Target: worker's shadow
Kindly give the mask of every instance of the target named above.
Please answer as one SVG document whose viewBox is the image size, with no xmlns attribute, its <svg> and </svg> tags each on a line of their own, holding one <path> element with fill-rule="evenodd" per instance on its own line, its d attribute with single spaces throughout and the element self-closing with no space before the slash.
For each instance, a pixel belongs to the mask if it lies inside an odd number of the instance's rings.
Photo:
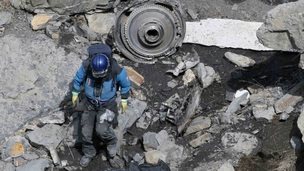
<svg viewBox="0 0 304 171">
<path fill-rule="evenodd" d="M 246 68 L 239 68 L 241 67 L 235 69 L 231 72 L 231 76 L 227 83 L 227 87 L 235 91 L 241 88 L 245 88 L 249 86 L 253 86 L 254 85 L 260 88 L 264 88 L 268 86 L 280 86 L 289 82 L 297 81 L 302 78 L 297 78 L 296 79 L 297 75 L 290 75 L 293 73 L 301 73 L 301 69 L 298 67 L 299 61 L 299 54 L 295 53 L 277 52 L 265 61 L 254 65 L 254 66 Z"/>
</svg>

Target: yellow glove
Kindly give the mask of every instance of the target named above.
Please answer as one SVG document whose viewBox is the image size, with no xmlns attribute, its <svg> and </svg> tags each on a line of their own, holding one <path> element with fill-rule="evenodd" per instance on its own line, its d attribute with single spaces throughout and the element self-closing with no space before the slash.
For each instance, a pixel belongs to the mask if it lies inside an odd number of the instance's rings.
<svg viewBox="0 0 304 171">
<path fill-rule="evenodd" d="M 127 109 L 128 105 L 127 104 L 127 99 L 121 99 L 121 104 L 122 112 L 125 113 Z"/>
<path fill-rule="evenodd" d="M 72 92 L 72 106 L 75 107 L 77 105 L 78 101 L 78 94 L 80 94 L 76 92 Z"/>
</svg>

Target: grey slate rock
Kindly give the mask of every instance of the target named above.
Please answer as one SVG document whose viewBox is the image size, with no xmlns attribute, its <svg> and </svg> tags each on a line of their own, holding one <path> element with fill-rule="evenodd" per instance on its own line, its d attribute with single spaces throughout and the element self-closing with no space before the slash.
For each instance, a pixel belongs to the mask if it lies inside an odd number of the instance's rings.
<svg viewBox="0 0 304 171">
<path fill-rule="evenodd" d="M 0 170 L 3 171 L 15 171 L 15 166 L 13 164 L 8 162 L 4 162 L 0 160 Z"/>
<path fill-rule="evenodd" d="M 39 159 L 37 160 L 33 160 L 24 165 L 20 166 L 16 168 L 16 171 L 45 171 L 46 168 L 50 167 L 49 161 L 46 159 Z"/>
<path fill-rule="evenodd" d="M 35 130 L 27 134 L 27 138 L 34 144 L 43 146 L 47 148 L 48 149 L 52 148 L 56 149 L 56 148 L 63 139 L 65 137 L 64 132 L 65 132 L 63 127 L 62 127 L 58 125 L 48 124 L 43 127 Z"/>
<path fill-rule="evenodd" d="M 0 13 L 0 26 L 8 24 L 11 22 L 12 14 L 8 12 L 3 12 L 5 11 L 1 12 Z"/>
</svg>

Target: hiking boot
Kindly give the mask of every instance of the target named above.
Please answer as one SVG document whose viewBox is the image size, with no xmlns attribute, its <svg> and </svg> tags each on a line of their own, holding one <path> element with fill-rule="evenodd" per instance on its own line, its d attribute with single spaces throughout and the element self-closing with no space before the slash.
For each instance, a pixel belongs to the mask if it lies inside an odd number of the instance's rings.
<svg viewBox="0 0 304 171">
<path fill-rule="evenodd" d="M 112 158 L 109 158 L 109 162 L 111 166 L 111 167 L 116 168 L 123 168 L 124 166 L 124 162 L 120 157 L 116 156 Z"/>
<path fill-rule="evenodd" d="M 89 163 L 90 163 L 93 158 L 94 157 L 82 156 L 80 160 L 80 166 L 85 167 L 87 167 Z"/>
</svg>

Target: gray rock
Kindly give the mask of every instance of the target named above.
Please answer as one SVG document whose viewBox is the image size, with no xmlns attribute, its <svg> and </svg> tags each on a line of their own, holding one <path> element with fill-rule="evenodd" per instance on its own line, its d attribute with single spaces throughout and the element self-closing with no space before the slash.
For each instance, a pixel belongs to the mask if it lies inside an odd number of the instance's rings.
<svg viewBox="0 0 304 171">
<path fill-rule="evenodd" d="M 41 128 L 35 130 L 27 134 L 27 138 L 29 139 L 31 143 L 38 145 L 43 146 L 48 149 L 52 149 L 51 148 L 55 149 L 64 138 L 65 136 L 65 131 L 63 127 L 56 125 L 51 124 L 47 124 Z"/>
<path fill-rule="evenodd" d="M 1 13 L 0 11 L 0 26 L 2 26 L 10 23 L 11 22 L 12 14 L 11 13 L 2 11 Z"/>
<path fill-rule="evenodd" d="M 3 171 L 15 171 L 15 167 L 12 163 L 8 162 L 4 162 L 0 160 L 0 170 Z"/>
<path fill-rule="evenodd" d="M 150 112 L 147 112 L 145 113 L 140 117 L 136 123 L 136 127 L 144 129 L 147 129 L 149 126 L 152 120 L 152 117 Z"/>
<path fill-rule="evenodd" d="M 194 81 L 196 77 L 195 76 L 194 72 L 190 69 L 186 70 L 186 71 L 183 76 L 182 79 L 184 83 L 184 85 L 188 85 Z"/>
<path fill-rule="evenodd" d="M 156 164 L 160 161 L 158 160 L 161 160 L 165 162 L 166 162 L 166 155 L 161 152 L 162 151 L 154 150 L 150 150 L 152 151 L 145 152 L 145 159 L 147 163 L 152 164 Z"/>
<path fill-rule="evenodd" d="M 2 76 L 0 82 L 1 85 L 0 90 L 0 108 L 2 109 L 2 113 L 0 117 L 0 140 L 16 131 L 17 129 L 27 121 L 42 113 L 57 108 L 69 91 L 69 87 L 68 85 L 72 80 L 76 71 L 81 63 L 78 55 L 73 53 L 67 54 L 63 48 L 58 48 L 56 44 L 44 34 L 34 34 L 30 35 L 26 34 L 20 38 L 9 34 L 1 38 L 0 39 L 0 44 L 1 48 L 0 55 L 1 60 L 0 65 L 0 72 Z"/>
<path fill-rule="evenodd" d="M 18 9 L 25 9 L 25 10 L 33 12 L 42 8 L 47 10 L 51 10 L 60 14 L 65 14 L 69 15 L 70 14 L 83 13 L 91 10 L 97 8 L 98 5 L 103 6 L 107 6 L 109 2 L 109 0 L 92 0 L 75 1 L 67 0 L 17 0 L 10 0 L 12 5 L 13 6 Z"/>
<path fill-rule="evenodd" d="M 248 155 L 258 146 L 258 139 L 253 135 L 248 133 L 236 132 L 226 132 L 222 138 L 221 137 L 222 144 L 226 149 L 224 150 L 230 151 L 233 153 L 239 153 L 243 154 Z"/>
<path fill-rule="evenodd" d="M 137 153 L 133 156 L 133 160 L 139 164 L 143 164 L 144 162 L 144 156 L 142 156 L 138 153 Z"/>
<path fill-rule="evenodd" d="M 196 148 L 202 145 L 211 141 L 213 137 L 212 136 L 210 133 L 203 133 L 205 134 L 201 135 L 194 139 L 189 142 L 190 145 L 194 148 Z"/>
<path fill-rule="evenodd" d="M 200 131 L 210 127 L 211 125 L 211 119 L 209 117 L 201 116 L 199 117 L 198 117 L 192 120 L 185 132 L 184 136 Z"/>
<path fill-rule="evenodd" d="M 175 80 L 172 80 L 168 82 L 167 85 L 167 86 L 171 88 L 175 88 L 178 84 L 179 83 Z"/>
<path fill-rule="evenodd" d="M 65 115 L 63 111 L 57 111 L 52 113 L 51 113 L 44 117 L 38 119 L 43 123 L 46 124 L 63 124 L 65 121 Z"/>
<path fill-rule="evenodd" d="M 36 159 L 38 160 L 33 160 L 24 165 L 20 166 L 16 168 L 16 171 L 45 171 L 46 168 L 50 167 L 50 164 L 48 160 L 46 159 Z"/>
<path fill-rule="evenodd" d="M 89 28 L 93 30 L 93 31 L 102 35 L 107 34 L 109 33 L 111 28 L 114 26 L 115 20 L 115 14 L 113 13 L 93 13 L 95 14 L 87 15 L 86 16 L 86 17 L 88 21 Z"/>
<path fill-rule="evenodd" d="M 22 156 L 22 157 L 27 160 L 32 160 L 40 158 L 39 157 L 36 153 L 32 152 L 28 152 L 26 153 Z"/>
<path fill-rule="evenodd" d="M 289 90 L 287 94 L 286 94 L 281 98 L 277 101 L 275 102 L 274 106 L 276 113 L 281 113 L 290 110 L 290 107 L 294 107 L 297 103 L 303 100 L 303 98 L 301 94 L 302 91 L 303 93 L 304 85 L 304 81 L 303 81 L 299 83 L 290 90 Z"/>
<path fill-rule="evenodd" d="M 226 52 L 224 55 L 228 60 L 240 67 L 249 67 L 254 65 L 255 63 L 256 62 L 252 59 L 246 56 L 241 55 L 230 52 Z"/>
<path fill-rule="evenodd" d="M 148 132 L 144 134 L 143 137 L 143 143 L 145 151 L 149 151 L 157 149 L 157 148 L 159 145 L 159 144 L 156 138 L 156 133 L 152 132 Z"/>
<path fill-rule="evenodd" d="M 268 107 L 267 105 L 257 105 L 252 108 L 252 112 L 254 116 L 256 119 L 263 118 L 267 119 L 270 123 L 271 122 L 273 118 L 276 114 L 273 107 L 272 106 Z"/>
<path fill-rule="evenodd" d="M 229 162 L 227 162 L 223 164 L 218 171 L 235 171 L 235 170 L 231 163 Z"/>
<path fill-rule="evenodd" d="M 267 13 L 266 20 L 263 25 L 259 28 L 257 32 L 257 36 L 261 43 L 268 47 L 278 50 L 289 51 L 299 51 L 304 50 L 304 41 L 303 22 L 304 22 L 302 13 L 304 8 L 304 1 L 299 1 L 295 2 L 287 3 L 280 5 L 276 6 L 275 8 L 271 10 Z"/>
<path fill-rule="evenodd" d="M 195 68 L 195 73 L 198 78 L 198 79 L 203 86 L 203 88 L 206 88 L 210 86 L 215 80 L 219 80 L 219 76 L 212 67 L 208 66 L 206 66 L 202 63 L 199 63 Z"/>
<path fill-rule="evenodd" d="M 23 137 L 19 136 L 16 136 L 8 138 L 8 140 L 4 142 L 2 149 L 1 156 L 2 160 L 7 160 L 12 158 L 15 157 L 21 156 L 25 154 L 31 147 L 31 146 L 28 141 Z"/>
</svg>

